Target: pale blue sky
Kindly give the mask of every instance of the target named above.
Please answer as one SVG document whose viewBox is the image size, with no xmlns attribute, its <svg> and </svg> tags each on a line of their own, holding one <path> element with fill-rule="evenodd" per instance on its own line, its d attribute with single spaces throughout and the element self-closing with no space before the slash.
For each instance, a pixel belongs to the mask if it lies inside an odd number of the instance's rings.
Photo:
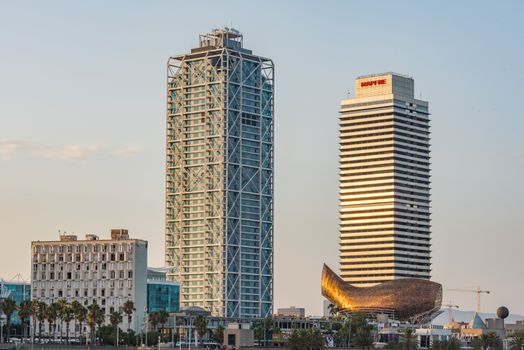
<svg viewBox="0 0 524 350">
<path fill-rule="evenodd" d="M 522 267 L 524 263 L 524 234 L 520 218 L 524 210 L 524 155 L 522 101 L 524 89 L 524 31 L 522 27 L 524 1 L 489 2 L 351 1 L 5 1 L 0 4 L 0 277 L 9 278 L 18 273 L 30 275 L 30 240 L 56 238 L 59 229 L 82 234 L 94 232 L 106 237 L 111 227 L 128 227 L 132 235 L 150 241 L 149 262 L 156 267 L 163 264 L 164 219 L 165 63 L 170 54 L 184 53 L 197 45 L 198 34 L 212 28 L 231 24 L 243 32 L 245 47 L 274 60 L 276 67 L 276 153 L 275 306 L 305 306 L 309 314 L 321 314 L 320 274 L 323 261 L 338 269 L 338 103 L 352 90 L 355 76 L 392 70 L 414 76 L 417 96 L 429 100 L 432 119 L 433 276 L 447 288 L 471 288 L 479 284 L 493 293 L 483 299 L 483 309 L 490 312 L 503 303 L 512 311 L 524 313 Z M 464 309 L 474 309 L 475 296 L 467 293 L 445 293 Z"/>
</svg>

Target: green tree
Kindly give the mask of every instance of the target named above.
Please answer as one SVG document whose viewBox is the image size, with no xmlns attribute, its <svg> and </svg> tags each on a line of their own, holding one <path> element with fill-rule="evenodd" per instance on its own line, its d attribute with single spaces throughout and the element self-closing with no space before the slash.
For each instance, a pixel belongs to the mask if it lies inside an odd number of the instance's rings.
<svg viewBox="0 0 524 350">
<path fill-rule="evenodd" d="M 318 329 L 299 330 L 295 329 L 292 332 L 288 340 L 288 348 L 291 350 L 319 350 L 324 349 L 324 339 L 322 335 Z"/>
<path fill-rule="evenodd" d="M 156 333 L 159 322 L 158 313 L 156 312 L 149 312 L 147 316 L 148 324 L 150 324 L 153 331 Z"/>
<path fill-rule="evenodd" d="M 118 345 L 116 341 L 118 340 L 117 333 L 118 330 L 117 329 L 122 321 L 123 320 L 122 313 L 118 311 L 115 311 L 110 314 L 109 320 L 114 330 L 114 336 L 115 340 L 114 345 Z"/>
<path fill-rule="evenodd" d="M 482 347 L 482 342 L 480 338 L 474 338 L 471 344 L 472 348 L 475 350 L 482 350 L 483 346 Z"/>
<path fill-rule="evenodd" d="M 80 311 L 83 307 L 81 303 L 77 300 L 73 300 L 71 303 L 71 310 L 73 314 L 74 328 L 74 338 L 76 338 L 77 334 L 77 329 L 78 319 L 81 311 Z"/>
<path fill-rule="evenodd" d="M 123 305 L 122 309 L 125 315 L 126 314 L 127 315 L 127 319 L 128 325 L 127 329 L 129 330 L 131 327 L 131 321 L 132 315 L 135 310 L 135 309 L 133 301 L 129 300 L 127 300 Z"/>
<path fill-rule="evenodd" d="M 59 324 L 60 332 L 60 341 L 62 340 L 64 316 L 66 312 L 69 312 L 66 310 L 68 304 L 66 300 L 62 298 L 56 302 L 57 306 L 57 323 Z"/>
<path fill-rule="evenodd" d="M 75 314 L 72 305 L 68 303 L 67 303 L 63 305 L 60 311 L 61 319 L 65 324 L 66 328 L 66 343 L 69 344 L 70 324 L 75 317 Z"/>
<path fill-rule="evenodd" d="M 372 326 L 367 324 L 365 325 L 360 327 L 356 329 L 356 332 L 354 337 L 352 343 L 353 344 L 362 349 L 369 349 L 372 347 L 373 343 L 373 337 L 371 333 L 372 327 Z"/>
<path fill-rule="evenodd" d="M 96 304 L 92 304 L 88 306 L 87 311 L 86 322 L 90 328 L 91 336 L 91 344 L 95 344 L 96 338 L 96 325 L 99 329 L 104 320 L 105 316 L 103 310 Z"/>
<path fill-rule="evenodd" d="M 416 336 L 413 330 L 411 329 L 406 329 L 401 333 L 400 337 L 401 341 L 400 342 L 401 347 L 406 350 L 412 350 L 417 348 L 417 341 Z"/>
<path fill-rule="evenodd" d="M 47 304 L 42 301 L 37 300 L 33 300 L 31 306 L 31 310 L 34 317 L 34 331 L 33 335 L 36 336 L 36 325 L 38 322 L 38 341 L 41 342 L 42 322 L 46 319 L 47 309 Z"/>
<path fill-rule="evenodd" d="M 14 312 L 16 311 L 17 307 L 16 301 L 11 298 L 8 297 L 0 301 L 0 309 L 2 310 L 6 317 L 7 342 L 10 338 L 11 324 L 11 318 Z"/>
<path fill-rule="evenodd" d="M 328 309 L 330 317 L 331 318 L 336 319 L 340 319 L 341 317 L 341 311 L 339 307 L 331 303 L 328 305 Z"/>
<path fill-rule="evenodd" d="M 461 343 L 459 339 L 455 337 L 451 337 L 447 342 L 447 349 L 445 350 L 460 350 L 461 348 Z"/>
<path fill-rule="evenodd" d="M 489 338 L 488 334 L 484 333 L 485 334 L 480 334 L 482 335 L 478 338 L 479 340 L 480 347 L 484 350 L 486 350 L 489 346 L 490 342 L 490 338 Z"/>
<path fill-rule="evenodd" d="M 524 331 L 516 331 L 508 337 L 509 339 L 509 349 L 512 350 L 522 350 L 524 347 Z"/>
<path fill-rule="evenodd" d="M 158 323 L 160 326 L 160 334 L 163 335 L 163 331 L 166 323 L 167 323 L 169 318 L 169 314 L 164 310 L 162 310 L 157 313 L 157 319 Z"/>
<path fill-rule="evenodd" d="M 53 335 L 53 339 L 55 337 L 56 329 L 56 321 L 57 319 L 60 306 L 55 302 L 52 302 L 46 309 L 45 318 L 48 322 L 49 336 L 51 336 L 51 331 Z"/>
<path fill-rule="evenodd" d="M 262 320 L 261 324 L 263 332 L 264 340 L 264 345 L 268 345 L 268 339 L 271 335 L 271 333 L 273 329 L 273 324 L 274 326 L 273 319 L 269 316 Z"/>
<path fill-rule="evenodd" d="M 28 300 L 24 300 L 19 304 L 17 309 L 18 313 L 18 318 L 20 319 L 22 326 L 23 329 L 22 333 L 24 338 L 27 337 L 28 322 L 31 315 L 31 301 Z"/>
<path fill-rule="evenodd" d="M 218 344 L 223 344 L 224 340 L 224 332 L 225 328 L 221 325 L 219 325 L 212 333 L 212 338 L 213 342 L 220 343 Z"/>
<path fill-rule="evenodd" d="M 198 315 L 195 320 L 195 328 L 199 339 L 202 344 L 203 342 L 203 338 L 207 331 L 207 325 L 208 321 L 207 320 L 204 316 L 200 315 Z"/>
<path fill-rule="evenodd" d="M 392 342 L 388 342 L 385 348 L 388 350 L 400 350 L 400 344 L 398 342 L 390 341 Z"/>
<path fill-rule="evenodd" d="M 497 349 L 501 347 L 502 343 L 499 336 L 494 332 L 488 332 L 490 333 L 485 333 L 481 335 L 478 339 L 478 344 L 483 350 L 492 349 Z"/>
</svg>

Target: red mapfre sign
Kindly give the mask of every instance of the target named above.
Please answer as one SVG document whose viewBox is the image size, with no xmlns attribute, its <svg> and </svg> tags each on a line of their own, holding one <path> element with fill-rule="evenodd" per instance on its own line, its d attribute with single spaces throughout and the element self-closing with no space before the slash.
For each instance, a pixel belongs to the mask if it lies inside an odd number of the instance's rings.
<svg viewBox="0 0 524 350">
<path fill-rule="evenodd" d="M 371 86 L 382 85 L 386 84 L 386 79 L 379 79 L 381 80 L 376 80 L 361 82 L 361 87 L 366 87 Z"/>
</svg>

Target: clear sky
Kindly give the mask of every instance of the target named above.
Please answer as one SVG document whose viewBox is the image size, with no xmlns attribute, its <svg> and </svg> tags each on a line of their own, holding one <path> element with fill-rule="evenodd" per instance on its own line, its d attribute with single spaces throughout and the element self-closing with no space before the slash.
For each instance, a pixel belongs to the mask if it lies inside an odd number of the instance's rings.
<svg viewBox="0 0 524 350">
<path fill-rule="evenodd" d="M 75 234 L 96 233 L 107 238 L 111 227 L 128 227 L 132 236 L 149 240 L 149 265 L 162 267 L 164 250 L 165 64 L 169 55 L 184 53 L 196 46 L 199 33 L 230 24 L 244 33 L 244 45 L 257 54 L 273 58 L 276 67 L 275 240 L 275 306 L 305 306 L 308 314 L 321 314 L 320 275 L 323 261 L 338 270 L 338 101 L 352 91 L 356 75 L 393 71 L 414 76 L 417 96 L 429 101 L 432 121 L 433 277 L 447 288 L 473 288 L 478 285 L 493 292 L 483 299 L 483 310 L 492 311 L 503 303 L 513 312 L 524 313 L 523 289 L 524 233 L 521 217 L 524 212 L 524 118 L 521 105 L 524 93 L 524 56 L 523 1 L 486 2 L 474 1 L 423 2 L 419 1 L 121 1 L 6 1 L 0 3 L 0 277 L 9 278 L 18 273 L 28 278 L 30 270 L 30 240 L 57 239 L 59 229 Z M 474 293 L 444 293 L 463 309 L 475 308 Z"/>
</svg>

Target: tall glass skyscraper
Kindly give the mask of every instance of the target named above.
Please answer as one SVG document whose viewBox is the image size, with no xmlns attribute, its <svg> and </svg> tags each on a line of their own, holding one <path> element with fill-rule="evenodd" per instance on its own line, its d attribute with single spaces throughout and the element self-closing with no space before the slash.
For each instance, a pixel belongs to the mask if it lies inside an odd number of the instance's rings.
<svg viewBox="0 0 524 350">
<path fill-rule="evenodd" d="M 167 66 L 167 149 L 166 186 L 166 254 L 167 278 L 181 283 L 180 307 L 200 306 L 216 316 L 233 317 L 264 317 L 272 314 L 273 304 L 273 97 L 274 90 L 273 64 L 270 59 L 258 56 L 243 47 L 243 36 L 235 29 L 223 28 L 200 35 L 199 46 L 187 54 L 171 57 Z"/>
<path fill-rule="evenodd" d="M 356 98 L 342 100 L 340 114 L 340 248 L 341 276 L 345 281 L 358 286 L 368 286 L 389 280 L 406 277 L 430 279 L 430 134 L 428 102 L 414 98 L 414 79 L 394 73 L 385 73 L 356 78 Z"/>
</svg>

